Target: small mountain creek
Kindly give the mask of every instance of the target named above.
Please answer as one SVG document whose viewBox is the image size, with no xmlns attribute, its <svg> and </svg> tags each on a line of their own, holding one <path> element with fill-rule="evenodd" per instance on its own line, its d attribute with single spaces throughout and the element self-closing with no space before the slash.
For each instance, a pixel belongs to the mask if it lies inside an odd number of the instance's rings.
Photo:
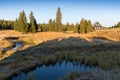
<svg viewBox="0 0 120 80">
<path fill-rule="evenodd" d="M 12 76 L 12 80 L 31 80 L 29 78 L 31 73 L 32 74 L 33 74 L 35 78 L 35 80 L 60 80 L 69 75 L 73 72 L 82 73 L 80 72 L 89 71 L 96 69 L 96 67 L 92 66 L 86 66 L 82 64 L 74 62 L 67 61 L 63 61 L 61 62 L 56 62 L 55 64 L 45 65 L 46 64 L 37 67 L 34 69 L 28 72 L 23 72 L 13 77 Z"/>
</svg>

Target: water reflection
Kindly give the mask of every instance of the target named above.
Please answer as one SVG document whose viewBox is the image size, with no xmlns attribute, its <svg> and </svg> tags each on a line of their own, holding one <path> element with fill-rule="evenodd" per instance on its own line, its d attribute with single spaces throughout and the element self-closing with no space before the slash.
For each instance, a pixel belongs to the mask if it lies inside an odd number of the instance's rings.
<svg viewBox="0 0 120 80">
<path fill-rule="evenodd" d="M 13 77 L 13 79 L 11 80 L 28 80 L 30 72 L 31 73 L 33 73 L 36 79 L 37 80 L 59 80 L 59 79 L 64 77 L 75 71 L 75 72 L 79 72 L 79 73 L 83 71 L 85 71 L 94 70 L 95 68 L 96 67 L 86 66 L 85 66 L 79 63 L 75 63 L 74 61 L 74 63 L 67 61 L 68 62 L 65 61 L 60 62 L 62 63 L 58 62 L 57 63 L 53 65 L 54 64 L 47 65 L 43 65 L 39 67 L 38 67 L 35 69 L 31 71 L 26 73 L 18 74 L 18 76 Z"/>
</svg>

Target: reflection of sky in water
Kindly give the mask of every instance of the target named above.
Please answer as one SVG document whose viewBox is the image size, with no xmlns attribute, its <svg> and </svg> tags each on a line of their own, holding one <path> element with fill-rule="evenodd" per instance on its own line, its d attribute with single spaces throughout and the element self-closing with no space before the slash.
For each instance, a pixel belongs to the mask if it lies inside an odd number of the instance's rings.
<svg viewBox="0 0 120 80">
<path fill-rule="evenodd" d="M 15 48 L 12 49 L 17 49 L 21 48 L 24 44 L 24 42 L 16 42 L 15 44 Z"/>
<path fill-rule="evenodd" d="M 94 70 L 95 68 L 96 67 L 91 67 L 89 66 L 85 67 L 84 65 L 78 64 L 73 64 L 70 62 L 64 62 L 66 61 L 62 62 L 61 64 L 59 63 L 54 64 L 56 65 L 50 65 L 48 66 L 44 65 L 40 67 L 38 67 L 34 70 L 27 73 L 21 73 L 23 74 L 19 75 L 18 76 L 13 78 L 12 80 L 21 80 L 22 79 L 27 80 L 28 78 L 28 76 L 31 72 L 35 74 L 37 80 L 59 80 L 57 79 L 62 78 L 75 71 L 78 72 L 86 71 L 90 70 Z"/>
</svg>

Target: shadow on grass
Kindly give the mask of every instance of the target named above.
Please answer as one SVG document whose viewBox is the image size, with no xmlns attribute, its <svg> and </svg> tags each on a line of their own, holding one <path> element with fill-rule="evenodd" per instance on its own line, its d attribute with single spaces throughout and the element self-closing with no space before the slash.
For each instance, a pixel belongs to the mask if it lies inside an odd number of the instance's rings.
<svg viewBox="0 0 120 80">
<path fill-rule="evenodd" d="M 39 65 L 45 64 L 49 64 L 55 62 L 59 59 L 60 60 L 62 59 L 75 60 L 86 65 L 97 65 L 104 69 L 111 68 L 120 67 L 120 63 L 118 62 L 119 60 L 120 54 L 117 53 L 120 51 L 119 46 L 120 48 L 120 44 L 119 42 L 115 42 L 108 40 L 104 42 L 104 39 L 99 37 L 92 38 L 92 41 L 89 41 L 85 39 L 79 38 L 71 37 L 69 38 L 61 38 L 48 41 L 44 41 L 44 42 L 40 44 L 26 49 L 22 51 L 18 51 L 13 54 L 7 58 L 4 58 L 6 59 L 0 61 L 0 69 L 3 71 L 0 71 L 0 79 L 6 80 L 12 76 L 19 73 L 23 71 L 28 71 Z M 98 39 L 98 41 L 95 40 Z M 114 66 L 114 67 L 112 66 L 113 64 Z M 113 54 L 114 53 L 116 54 Z"/>
</svg>

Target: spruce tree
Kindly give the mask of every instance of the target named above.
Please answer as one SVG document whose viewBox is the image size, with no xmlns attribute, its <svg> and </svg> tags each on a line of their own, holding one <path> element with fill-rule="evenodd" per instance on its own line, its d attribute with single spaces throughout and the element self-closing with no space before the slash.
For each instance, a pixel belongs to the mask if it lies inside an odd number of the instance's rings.
<svg viewBox="0 0 120 80">
<path fill-rule="evenodd" d="M 28 33 L 29 29 L 26 16 L 24 11 L 23 10 L 20 14 L 18 23 L 19 27 L 18 31 L 25 33 Z"/>
<path fill-rule="evenodd" d="M 51 18 L 48 23 L 49 27 L 49 31 L 53 31 L 53 22 Z"/>
<path fill-rule="evenodd" d="M 88 21 L 84 19 L 82 19 L 80 23 L 80 27 L 78 29 L 80 30 L 77 32 L 81 33 L 85 33 L 92 32 L 92 25 L 90 20 Z"/>
<path fill-rule="evenodd" d="M 67 21 L 67 24 L 65 26 L 67 31 L 71 30 L 70 29 L 70 25 Z"/>
<path fill-rule="evenodd" d="M 61 11 L 59 6 L 56 14 L 56 30 L 58 31 L 62 31 L 63 27 L 62 29 L 62 19 L 61 21 L 62 17 Z"/>
<path fill-rule="evenodd" d="M 92 32 L 93 30 L 92 29 L 92 25 L 90 20 L 86 23 L 88 24 L 87 27 L 87 32 Z"/>
<path fill-rule="evenodd" d="M 77 33 L 75 32 L 79 33 L 79 27 L 78 29 L 79 25 L 77 22 L 74 27 L 74 32 Z"/>
<path fill-rule="evenodd" d="M 85 20 L 83 18 L 80 22 L 80 31 L 78 32 L 82 33 L 85 33 Z"/>
<path fill-rule="evenodd" d="M 14 30 L 18 31 L 18 20 L 16 19 L 14 23 Z"/>
<path fill-rule="evenodd" d="M 71 27 L 70 30 L 71 31 L 73 31 L 75 26 L 73 23 L 69 26 Z"/>
<path fill-rule="evenodd" d="M 89 32 L 88 28 L 88 24 L 87 20 L 84 20 L 84 25 L 85 23 L 84 29 L 85 27 L 85 32 L 83 33 L 88 33 Z"/>
<path fill-rule="evenodd" d="M 33 12 L 31 12 L 30 15 L 29 19 L 30 17 L 30 23 L 29 28 L 30 32 L 34 33 L 37 32 L 37 28 L 38 30 L 37 25 L 37 24 L 36 20 L 33 15 Z"/>
<path fill-rule="evenodd" d="M 7 21 L 4 20 L 3 23 L 3 29 L 6 29 L 7 25 Z"/>
<path fill-rule="evenodd" d="M 23 14 L 23 22 L 24 32 L 27 33 L 28 33 L 29 29 L 29 28 L 26 16 L 24 10 L 22 14 Z"/>
</svg>

